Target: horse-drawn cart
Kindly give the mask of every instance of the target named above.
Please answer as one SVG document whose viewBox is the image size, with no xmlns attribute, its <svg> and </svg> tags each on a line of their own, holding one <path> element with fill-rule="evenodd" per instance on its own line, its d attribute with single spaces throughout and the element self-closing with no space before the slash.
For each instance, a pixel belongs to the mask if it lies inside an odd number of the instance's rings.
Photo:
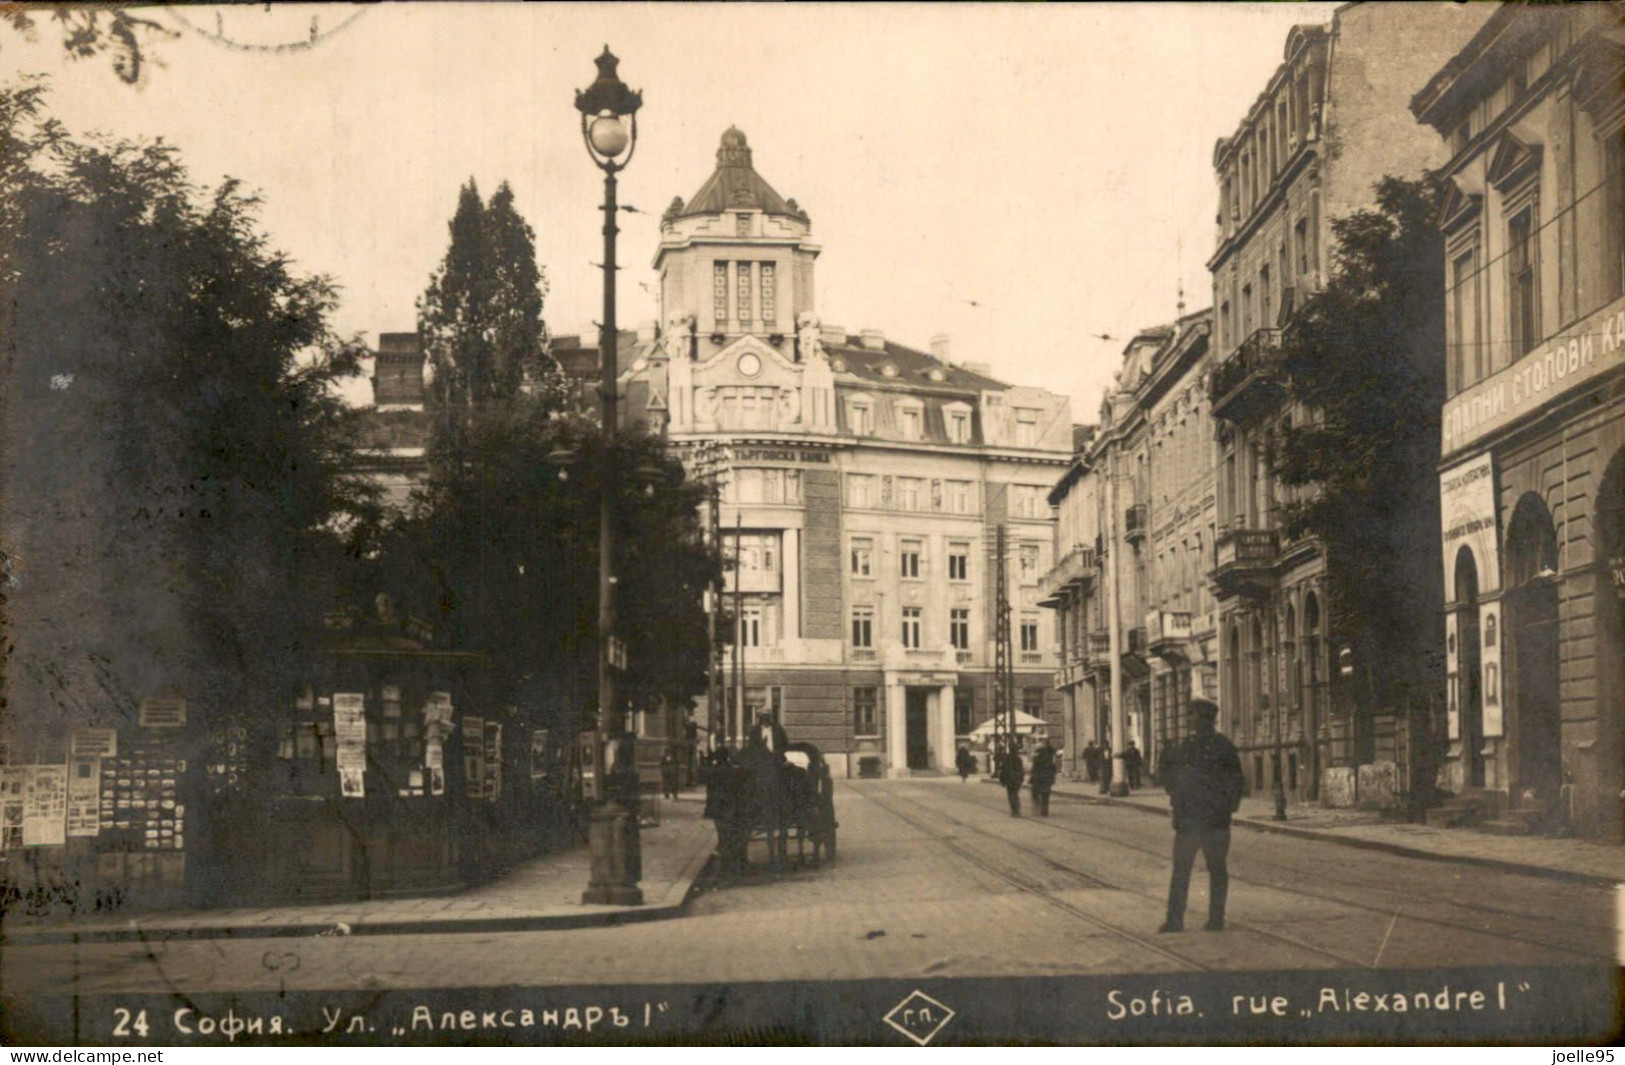
<svg viewBox="0 0 1625 1065">
<path fill-rule="evenodd" d="M 707 787 L 706 816 L 716 820 L 719 842 L 718 850 L 725 872 L 738 873 L 747 868 L 751 841 L 762 840 L 766 845 L 768 865 L 785 869 L 790 863 L 790 843 L 794 841 L 796 867 L 835 860 L 837 824 L 834 811 L 833 780 L 820 750 L 811 743 L 790 743 L 781 754 L 753 744 L 735 761 L 723 755 L 701 770 Z"/>
</svg>

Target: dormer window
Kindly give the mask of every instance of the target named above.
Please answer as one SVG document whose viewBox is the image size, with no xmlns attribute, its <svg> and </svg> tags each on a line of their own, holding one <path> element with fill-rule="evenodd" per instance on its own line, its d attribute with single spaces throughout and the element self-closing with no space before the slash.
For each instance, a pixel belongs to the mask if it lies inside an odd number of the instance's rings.
<svg viewBox="0 0 1625 1065">
<path fill-rule="evenodd" d="M 896 366 L 889 363 L 883 365 L 880 369 L 881 374 L 885 377 L 890 378 L 895 378 L 898 374 L 898 370 Z"/>
<path fill-rule="evenodd" d="M 1038 410 L 1029 408 L 1016 408 L 1015 413 L 1016 433 L 1015 444 L 1020 447 L 1036 447 L 1038 443 Z"/>
<path fill-rule="evenodd" d="M 968 407 L 959 404 L 944 407 L 944 419 L 947 436 L 950 443 L 959 444 L 970 444 L 971 413 Z"/>
<path fill-rule="evenodd" d="M 858 436 L 872 436 L 874 431 L 873 402 L 868 396 L 851 398 L 847 402 L 847 418 L 849 431 Z"/>
<path fill-rule="evenodd" d="M 751 236 L 751 216 L 747 213 L 743 213 L 736 214 L 736 235 L 741 236 Z"/>
<path fill-rule="evenodd" d="M 900 400 L 898 404 L 898 427 L 901 438 L 905 440 L 921 440 L 923 433 L 923 406 L 918 400 Z"/>
</svg>

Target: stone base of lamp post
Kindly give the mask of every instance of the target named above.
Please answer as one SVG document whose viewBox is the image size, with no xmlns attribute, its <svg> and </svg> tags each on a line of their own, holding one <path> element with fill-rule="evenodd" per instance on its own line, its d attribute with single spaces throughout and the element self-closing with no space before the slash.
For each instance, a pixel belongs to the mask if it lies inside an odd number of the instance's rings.
<svg viewBox="0 0 1625 1065">
<path fill-rule="evenodd" d="M 605 801 L 595 805 L 589 813 L 589 844 L 591 863 L 591 879 L 582 896 L 583 904 L 637 906 L 644 904 L 644 896 L 638 883 L 641 878 L 641 852 L 637 814 L 618 801 Z"/>
</svg>

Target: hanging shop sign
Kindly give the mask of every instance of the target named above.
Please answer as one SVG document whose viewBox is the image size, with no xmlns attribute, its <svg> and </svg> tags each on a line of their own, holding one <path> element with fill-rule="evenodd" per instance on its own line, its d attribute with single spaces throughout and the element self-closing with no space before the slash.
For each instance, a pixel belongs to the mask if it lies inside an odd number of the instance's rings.
<svg viewBox="0 0 1625 1065">
<path fill-rule="evenodd" d="M 70 760 L 68 766 L 66 805 L 66 833 L 68 837 L 95 837 L 100 829 L 99 808 L 102 758 L 97 757 L 74 756 Z"/>
<path fill-rule="evenodd" d="M 67 767 L 63 765 L 36 765 L 27 767 L 29 772 L 24 788 L 22 836 L 24 846 L 61 846 L 65 844 L 67 796 Z"/>
<path fill-rule="evenodd" d="M 333 702 L 336 755 L 336 767 L 339 774 L 341 796 L 349 798 L 364 798 L 364 787 L 366 756 L 366 725 L 363 694 L 358 693 L 334 693 Z"/>
</svg>

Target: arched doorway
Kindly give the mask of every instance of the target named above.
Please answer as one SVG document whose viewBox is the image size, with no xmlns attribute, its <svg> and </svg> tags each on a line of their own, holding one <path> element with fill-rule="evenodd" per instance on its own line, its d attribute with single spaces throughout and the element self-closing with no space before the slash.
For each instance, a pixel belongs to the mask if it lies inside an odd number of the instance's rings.
<svg viewBox="0 0 1625 1065">
<path fill-rule="evenodd" d="M 1483 758 L 1482 649 L 1479 621 L 1478 578 L 1475 559 L 1470 549 L 1464 546 L 1458 550 L 1455 566 L 1455 594 L 1457 606 L 1457 705 L 1462 754 L 1463 788 L 1482 788 L 1485 783 L 1485 770 Z"/>
<path fill-rule="evenodd" d="M 1604 475 L 1598 497 L 1596 521 L 1599 572 L 1596 579 L 1597 624 L 1596 639 L 1600 693 L 1595 751 L 1597 815 L 1597 832 L 1616 839 L 1624 829 L 1620 796 L 1625 784 L 1625 690 L 1625 449 L 1621 449 L 1611 460 Z"/>
<path fill-rule="evenodd" d="M 1512 782 L 1516 795 L 1531 791 L 1542 799 L 1556 799 L 1562 784 L 1559 649 L 1559 600 L 1557 535 L 1545 502 L 1533 492 L 1524 494 L 1516 506 L 1507 533 L 1507 607 L 1502 645 L 1507 660 L 1508 702 L 1512 716 L 1509 731 L 1512 742 Z"/>
</svg>

